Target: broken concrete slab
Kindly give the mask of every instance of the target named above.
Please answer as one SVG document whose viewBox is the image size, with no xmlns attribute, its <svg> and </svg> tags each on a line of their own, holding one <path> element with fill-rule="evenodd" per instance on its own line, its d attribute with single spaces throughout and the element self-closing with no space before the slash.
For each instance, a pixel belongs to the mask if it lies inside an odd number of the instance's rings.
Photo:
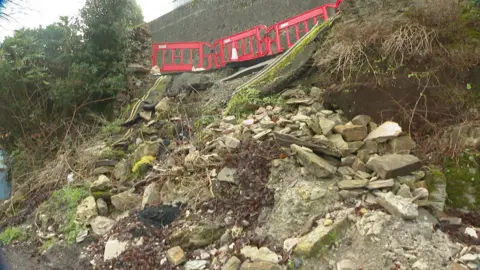
<svg viewBox="0 0 480 270">
<path fill-rule="evenodd" d="M 385 122 L 374 130 L 364 139 L 365 141 L 372 140 L 376 140 L 380 142 L 383 142 L 389 139 L 394 138 L 398 136 L 402 133 L 402 128 L 396 123 L 394 122 L 389 121 Z"/>
<path fill-rule="evenodd" d="M 378 180 L 369 182 L 367 186 L 366 186 L 368 190 L 378 189 L 389 188 L 393 187 L 395 183 L 394 180 L 395 179 L 390 179 L 386 180 Z"/>
<path fill-rule="evenodd" d="M 395 195 L 391 192 L 386 193 L 376 192 L 374 193 L 377 197 L 377 203 L 383 207 L 391 214 L 398 217 L 408 220 L 416 219 L 418 215 L 418 206 L 410 201 L 410 200 L 400 196 Z"/>
<path fill-rule="evenodd" d="M 368 163 L 367 162 L 367 167 L 371 168 L 383 179 L 395 178 L 395 177 L 408 175 L 408 174 L 421 168 L 421 161 L 417 157 L 412 155 L 408 155 L 390 154 L 391 155 L 380 156 L 370 159 Z"/>
</svg>

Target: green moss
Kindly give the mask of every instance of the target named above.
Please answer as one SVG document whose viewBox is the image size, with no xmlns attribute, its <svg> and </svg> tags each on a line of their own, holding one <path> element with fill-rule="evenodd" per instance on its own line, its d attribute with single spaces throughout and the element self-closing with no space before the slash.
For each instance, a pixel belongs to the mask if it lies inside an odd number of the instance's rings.
<svg viewBox="0 0 480 270">
<path fill-rule="evenodd" d="M 101 159 L 114 160 L 121 160 L 125 155 L 126 154 L 122 151 L 117 149 L 107 148 L 101 152 L 100 157 Z"/>
<path fill-rule="evenodd" d="M 4 231 L 0 233 L 0 242 L 4 245 L 9 245 L 12 241 L 16 240 L 23 241 L 26 239 L 26 235 L 24 231 L 21 228 L 17 227 L 7 227 Z"/>
<path fill-rule="evenodd" d="M 107 135 L 117 134 L 121 132 L 122 130 L 121 123 L 123 122 L 119 119 L 118 119 L 113 122 L 110 122 L 102 127 L 102 133 L 103 133 Z"/>
<path fill-rule="evenodd" d="M 447 181 L 447 204 L 452 207 L 457 208 L 475 210 L 480 210 L 480 171 L 479 167 L 480 161 L 480 153 L 476 152 L 469 152 L 467 151 L 461 155 L 458 159 L 448 158 L 446 159 L 444 164 Z"/>
<path fill-rule="evenodd" d="M 83 199 L 89 195 L 88 190 L 88 186 L 85 185 L 80 187 L 65 187 L 54 192 L 48 200 L 41 205 L 41 211 L 55 218 L 56 222 L 58 222 L 60 226 L 60 232 L 64 234 L 67 242 L 72 243 L 74 242 L 77 234 L 82 229 L 81 225 L 75 223 L 75 219 L 77 207 Z"/>
<path fill-rule="evenodd" d="M 98 191 L 96 192 L 92 192 L 91 195 L 96 199 L 101 198 L 105 200 L 105 199 L 109 200 L 112 196 L 113 195 L 111 191 Z"/>
<path fill-rule="evenodd" d="M 246 88 L 238 91 L 230 100 L 227 106 L 225 113 L 228 115 L 234 115 L 238 117 L 242 116 L 242 114 L 248 113 L 250 109 L 247 108 L 247 105 L 251 104 L 255 104 L 255 100 L 258 100 L 260 97 L 260 93 L 258 90 L 251 88 Z"/>
</svg>

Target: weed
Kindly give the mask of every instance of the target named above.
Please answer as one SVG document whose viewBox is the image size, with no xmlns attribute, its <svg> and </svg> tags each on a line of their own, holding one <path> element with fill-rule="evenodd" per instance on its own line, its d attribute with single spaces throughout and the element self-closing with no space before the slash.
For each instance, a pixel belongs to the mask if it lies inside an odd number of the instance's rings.
<svg viewBox="0 0 480 270">
<path fill-rule="evenodd" d="M 41 250 L 42 252 L 47 250 L 51 248 L 56 242 L 56 240 L 54 239 L 48 239 L 48 240 L 44 242 L 40 248 L 40 252 Z"/>
<path fill-rule="evenodd" d="M 106 148 L 101 152 L 100 157 L 102 159 L 113 160 L 111 159 L 118 160 L 122 159 L 125 155 L 125 154 L 123 151 L 115 149 L 110 148 Z"/>
<path fill-rule="evenodd" d="M 72 244 L 75 240 L 76 236 L 81 229 L 80 225 L 76 224 L 75 219 L 77 207 L 82 200 L 88 196 L 88 188 L 86 185 L 81 187 L 65 187 L 59 190 L 55 191 L 49 199 L 42 206 L 42 208 L 51 213 L 63 213 L 63 224 L 60 228 L 60 232 L 64 233 L 68 242 Z"/>
<path fill-rule="evenodd" d="M 4 245 L 8 245 L 14 240 L 18 240 L 22 241 L 26 239 L 26 237 L 25 233 L 21 228 L 17 227 L 8 227 L 1 233 L 0 234 L 0 243 L 2 243 Z"/>
<path fill-rule="evenodd" d="M 102 129 L 102 133 L 109 135 L 113 134 L 117 134 L 121 132 L 122 131 L 122 127 L 120 125 L 122 121 L 120 120 L 122 119 L 118 119 L 113 122 L 110 122 L 103 126 Z"/>
</svg>

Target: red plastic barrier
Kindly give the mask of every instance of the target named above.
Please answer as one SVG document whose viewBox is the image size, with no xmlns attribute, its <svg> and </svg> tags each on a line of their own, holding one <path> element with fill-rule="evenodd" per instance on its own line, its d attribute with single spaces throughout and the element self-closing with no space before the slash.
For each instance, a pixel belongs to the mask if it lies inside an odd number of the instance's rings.
<svg viewBox="0 0 480 270">
<path fill-rule="evenodd" d="M 328 8 L 338 9 L 343 0 L 336 0 L 336 2 L 331 4 L 326 4 L 288 19 L 278 23 L 268 28 L 264 25 L 257 26 L 236 34 L 217 40 L 211 45 L 205 42 L 187 42 L 157 43 L 152 45 L 152 62 L 153 66 L 159 64 L 157 60 L 158 54 L 161 54 L 160 72 L 167 72 L 192 71 L 196 69 L 203 69 L 207 70 L 213 68 L 212 63 L 217 68 L 225 66 L 228 62 L 253 60 L 268 55 L 280 53 L 294 45 L 296 41 L 309 31 L 309 23 L 316 24 L 319 19 L 328 20 Z M 293 31 L 294 41 L 290 36 Z M 232 55 L 234 48 L 237 55 Z M 286 47 L 282 46 L 282 42 L 285 43 Z M 184 57 L 186 52 L 188 52 L 188 56 Z M 205 48 L 209 53 L 204 53 Z M 266 33 L 262 39 L 263 34 L 262 31 Z"/>
<path fill-rule="evenodd" d="M 217 68 L 225 66 L 227 62 L 238 61 L 246 61 L 258 58 L 266 55 L 267 51 L 262 50 L 262 44 L 261 31 L 266 30 L 266 26 L 260 25 L 236 34 L 219 39 L 213 43 L 214 55 L 214 63 Z M 233 49 L 235 49 L 238 57 L 233 57 Z"/>
<path fill-rule="evenodd" d="M 159 43 L 153 44 L 152 59 L 153 66 L 158 64 L 157 58 L 159 53 L 161 54 L 161 64 L 160 71 L 164 72 L 185 71 L 191 71 L 195 69 L 210 69 L 212 65 L 211 53 L 204 53 L 205 48 L 210 51 L 211 45 L 205 42 L 177 42 L 175 43 Z M 185 56 L 188 51 L 188 55 L 186 58 Z M 207 64 L 203 63 L 206 59 Z"/>
</svg>

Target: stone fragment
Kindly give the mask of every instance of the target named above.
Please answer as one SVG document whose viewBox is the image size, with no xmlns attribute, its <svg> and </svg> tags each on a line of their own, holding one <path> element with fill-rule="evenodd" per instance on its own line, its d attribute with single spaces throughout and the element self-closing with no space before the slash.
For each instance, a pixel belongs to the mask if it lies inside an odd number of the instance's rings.
<svg viewBox="0 0 480 270">
<path fill-rule="evenodd" d="M 93 182 L 90 186 L 90 192 L 91 194 L 95 192 L 103 192 L 108 191 L 112 188 L 112 184 L 110 179 L 106 176 L 104 175 L 100 175 L 97 180 Z"/>
<path fill-rule="evenodd" d="M 367 189 L 371 190 L 375 189 L 392 188 L 394 185 L 394 179 L 390 179 L 386 180 L 378 180 L 369 182 L 367 186 Z"/>
<path fill-rule="evenodd" d="M 366 166 L 364 162 L 360 159 L 359 158 L 355 158 L 355 159 L 352 165 L 351 165 L 353 170 L 356 171 L 364 171 L 366 170 Z"/>
<path fill-rule="evenodd" d="M 261 247 L 259 250 L 257 247 L 251 246 L 246 246 L 241 249 L 241 254 L 252 261 L 265 261 L 270 262 L 276 264 L 279 262 L 279 255 L 278 255 L 274 252 L 273 252 L 266 247 Z"/>
<path fill-rule="evenodd" d="M 115 223 L 115 221 L 109 218 L 101 216 L 96 216 L 90 223 L 92 230 L 96 235 L 103 235 L 107 233 L 107 232 L 111 230 Z"/>
<path fill-rule="evenodd" d="M 184 270 L 201 270 L 206 269 L 208 262 L 207 260 L 195 260 L 191 261 L 187 261 L 184 266 Z"/>
<path fill-rule="evenodd" d="M 348 152 L 349 147 L 348 144 L 343 138 L 340 134 L 329 134 L 327 137 L 329 141 L 333 143 L 337 149 L 344 153 Z"/>
<path fill-rule="evenodd" d="M 380 142 L 386 141 L 386 140 L 397 137 L 398 136 L 402 133 L 402 130 L 398 123 L 387 121 L 371 132 L 368 135 L 365 139 L 365 141 L 372 140 L 376 140 Z"/>
<path fill-rule="evenodd" d="M 400 217 L 407 220 L 416 219 L 418 215 L 418 207 L 409 200 L 405 198 L 395 195 L 391 192 L 385 193 L 378 192 L 374 194 L 377 196 L 377 202 L 383 207 L 391 214 L 395 216 Z"/>
<path fill-rule="evenodd" d="M 421 168 L 421 164 L 420 160 L 416 157 L 412 155 L 408 155 L 390 154 L 391 155 L 380 156 L 382 157 L 372 158 L 366 165 L 371 167 L 380 177 L 384 179 L 393 178 L 400 176 L 408 175 L 409 173 L 417 170 Z"/>
<path fill-rule="evenodd" d="M 348 156 L 341 159 L 341 162 L 342 166 L 350 166 L 354 163 L 357 158 L 358 157 L 351 155 L 353 156 Z"/>
<path fill-rule="evenodd" d="M 336 125 L 333 130 L 337 133 L 342 135 L 342 136 L 347 142 L 360 141 L 364 139 L 367 135 L 367 130 L 366 126 L 356 125 Z"/>
<path fill-rule="evenodd" d="M 349 175 L 352 176 L 356 173 L 355 172 L 352 168 L 347 166 L 342 166 L 344 167 L 339 167 L 337 171 L 341 174 L 345 176 L 345 175 Z"/>
<path fill-rule="evenodd" d="M 299 114 L 294 116 L 289 120 L 303 122 L 309 121 L 313 120 L 309 117 L 301 114 Z"/>
<path fill-rule="evenodd" d="M 96 207 L 96 202 L 93 196 L 89 196 L 83 200 L 77 208 L 76 217 L 76 221 L 80 223 L 84 223 L 89 221 L 98 215 L 97 206 Z"/>
<path fill-rule="evenodd" d="M 217 177 L 218 180 L 221 181 L 226 182 L 235 183 L 235 180 L 234 175 L 235 175 L 237 170 L 232 168 L 224 167 L 220 172 Z"/>
<path fill-rule="evenodd" d="M 413 197 L 417 198 L 418 199 L 428 199 L 429 195 L 429 193 L 427 189 L 425 188 L 417 188 L 413 190 Z"/>
<path fill-rule="evenodd" d="M 325 135 L 329 134 L 335 126 L 336 124 L 335 122 L 326 118 L 320 118 L 319 121 L 319 125 L 322 131 L 322 134 Z"/>
<path fill-rule="evenodd" d="M 163 117 L 167 116 L 167 115 L 170 110 L 170 101 L 168 97 L 166 97 L 164 98 L 158 102 L 159 103 L 155 106 L 155 110 L 158 116 Z"/>
<path fill-rule="evenodd" d="M 363 189 L 351 189 L 349 190 L 340 190 L 339 193 L 340 197 L 344 199 L 357 198 L 362 196 L 365 192 Z"/>
<path fill-rule="evenodd" d="M 328 177 L 332 175 L 336 172 L 336 167 L 333 166 L 324 159 L 320 157 L 313 153 L 310 149 L 298 146 L 299 145 L 292 144 L 291 149 L 295 152 L 300 163 L 306 168 L 309 173 L 318 177 Z"/>
<path fill-rule="evenodd" d="M 351 260 L 349 259 L 343 259 L 337 263 L 337 269 L 335 270 L 354 270 L 358 269 L 357 264 Z"/>
<path fill-rule="evenodd" d="M 368 183 L 368 180 L 343 180 L 338 182 L 338 185 L 340 189 L 356 189 L 365 187 Z"/>
<path fill-rule="evenodd" d="M 236 117 L 232 115 L 233 116 L 227 116 L 222 119 L 223 122 L 231 124 L 236 124 Z"/>
<path fill-rule="evenodd" d="M 348 142 L 348 153 L 352 154 L 358 151 L 364 144 L 364 142 L 362 141 L 358 141 L 354 142 Z"/>
<path fill-rule="evenodd" d="M 106 261 L 117 258 L 119 256 L 127 249 L 128 242 L 122 242 L 116 239 L 110 239 L 106 242 L 104 252 L 104 261 Z"/>
<path fill-rule="evenodd" d="M 239 147 L 241 142 L 237 139 L 233 137 L 229 136 L 224 136 L 224 142 L 227 147 L 231 149 L 235 149 Z"/>
<path fill-rule="evenodd" d="M 406 198 L 412 198 L 412 194 L 408 185 L 404 184 L 403 183 L 400 187 L 400 189 L 398 190 L 396 195 Z"/>
<path fill-rule="evenodd" d="M 323 247 L 327 246 L 336 242 L 341 238 L 344 232 L 348 229 L 349 222 L 346 213 L 338 213 L 339 215 L 334 223 L 326 228 L 323 224 L 318 225 L 315 229 L 306 235 L 302 236 L 299 241 L 293 253 L 298 256 L 311 257 L 316 255 L 321 251 Z M 340 215 L 344 214 L 344 216 Z"/>
<path fill-rule="evenodd" d="M 394 138 L 390 140 L 388 145 L 391 153 L 402 154 L 410 154 L 411 150 L 415 149 L 416 145 L 415 141 L 409 136 L 404 136 L 400 137 Z"/>
<path fill-rule="evenodd" d="M 253 139 L 258 140 L 262 139 L 263 138 L 267 135 L 272 132 L 272 129 L 267 129 L 269 130 L 265 130 L 253 136 Z M 282 131 L 285 132 L 287 131 L 283 130 L 279 132 L 281 133 Z M 288 129 L 287 127 L 286 129 Z"/>
<path fill-rule="evenodd" d="M 133 209 L 141 205 L 142 199 L 140 195 L 135 194 L 133 189 L 126 191 L 111 197 L 111 202 L 113 206 L 117 209 L 121 211 L 125 211 Z"/>
<path fill-rule="evenodd" d="M 351 121 L 353 125 L 358 125 L 367 126 L 369 122 L 370 124 L 371 118 L 371 117 L 367 115 L 359 115 L 355 117 Z"/>
<path fill-rule="evenodd" d="M 240 268 L 241 264 L 241 260 L 236 257 L 237 256 L 233 256 L 229 258 L 225 265 L 222 266 L 221 270 L 238 270 Z"/>
<path fill-rule="evenodd" d="M 305 97 L 307 98 L 293 98 L 286 101 L 286 104 L 289 105 L 312 105 L 314 102 L 315 101 L 311 98 Z"/>
<path fill-rule="evenodd" d="M 289 252 L 293 250 L 293 249 L 297 244 L 299 240 L 299 238 L 290 238 L 285 240 L 284 241 L 283 248 L 285 252 L 289 253 Z"/>
<path fill-rule="evenodd" d="M 100 198 L 96 200 L 97 208 L 99 215 L 103 216 L 107 216 L 109 212 L 108 210 L 108 206 L 104 199 Z"/>
<path fill-rule="evenodd" d="M 161 203 L 160 189 L 158 185 L 155 183 L 150 183 L 145 189 L 143 194 L 142 205 L 142 209 L 143 209 L 147 206 L 156 205 Z"/>
<path fill-rule="evenodd" d="M 280 265 L 265 261 L 260 261 L 250 262 L 247 260 L 245 261 L 244 261 L 240 268 L 240 270 L 285 270 L 285 267 L 280 266 Z"/>
<path fill-rule="evenodd" d="M 429 264 L 426 262 L 422 260 L 419 260 L 417 261 L 413 264 L 411 268 L 413 269 L 411 270 L 429 270 L 430 268 Z"/>
<path fill-rule="evenodd" d="M 177 266 L 185 262 L 186 261 L 186 257 L 184 252 L 181 247 L 177 246 L 176 247 L 170 248 L 167 252 L 167 259 L 172 265 Z"/>
</svg>

